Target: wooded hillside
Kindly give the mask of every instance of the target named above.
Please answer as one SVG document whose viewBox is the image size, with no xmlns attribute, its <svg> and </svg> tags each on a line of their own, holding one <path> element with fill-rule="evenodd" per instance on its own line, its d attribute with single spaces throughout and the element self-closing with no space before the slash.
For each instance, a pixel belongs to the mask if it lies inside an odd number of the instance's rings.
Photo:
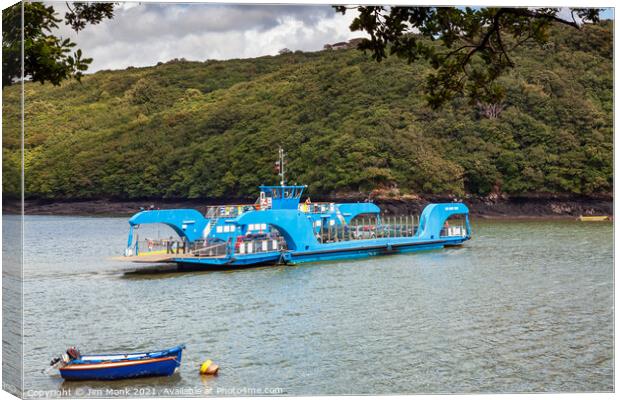
<svg viewBox="0 0 620 400">
<path fill-rule="evenodd" d="M 99 72 L 84 77 L 81 82 L 65 82 L 59 87 L 29 83 L 25 85 L 26 197 L 34 199 L 134 199 L 149 198 L 188 199 L 253 197 L 259 184 L 274 184 L 278 181 L 273 169 L 279 144 L 284 147 L 290 160 L 287 166 L 289 181 L 309 185 L 310 194 L 319 195 L 370 191 L 377 188 L 396 188 L 402 193 L 434 194 L 549 193 L 596 194 L 611 192 L 613 179 L 613 88 L 612 21 L 578 30 L 557 26 L 546 46 L 520 47 L 512 55 L 517 68 L 500 80 L 508 91 L 498 118 L 483 116 L 480 107 L 459 99 L 436 111 L 427 106 L 422 88 L 430 67 L 423 64 L 409 65 L 393 56 L 379 64 L 357 50 L 336 50 L 307 53 L 298 52 L 254 59 L 196 62 L 173 60 L 153 67 Z M 19 193 L 19 85 L 4 89 L 3 126 L 4 191 L 7 195 Z"/>
</svg>

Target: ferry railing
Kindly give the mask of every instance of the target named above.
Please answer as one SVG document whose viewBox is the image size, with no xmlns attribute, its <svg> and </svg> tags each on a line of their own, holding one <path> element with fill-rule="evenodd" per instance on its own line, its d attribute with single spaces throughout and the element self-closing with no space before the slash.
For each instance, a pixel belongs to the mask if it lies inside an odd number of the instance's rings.
<svg viewBox="0 0 620 400">
<path fill-rule="evenodd" d="M 401 216 L 382 216 L 360 217 L 353 220 L 351 224 L 347 225 L 343 225 L 321 226 L 316 233 L 318 241 L 323 243 L 356 240 L 362 240 L 380 238 L 394 238 L 411 237 L 415 236 L 418 230 L 419 222 L 419 217 L 412 215 L 405 215 Z"/>
<path fill-rule="evenodd" d="M 192 252 L 195 256 L 204 257 L 216 257 L 223 256 L 227 255 L 228 247 L 226 242 L 211 243 L 207 243 L 197 242 Z"/>
<path fill-rule="evenodd" d="M 465 227 L 461 225 L 457 225 L 453 226 L 450 226 L 442 228 L 440 232 L 440 237 L 462 237 L 466 236 L 467 232 Z"/>
<path fill-rule="evenodd" d="M 134 245 L 136 249 L 136 255 L 166 254 L 185 254 L 191 252 L 193 244 L 183 240 L 167 239 L 163 239 L 159 238 L 157 239 L 145 238 Z"/>
<path fill-rule="evenodd" d="M 207 206 L 205 214 L 205 217 L 209 219 L 225 217 L 234 218 L 244 213 L 249 211 L 253 211 L 257 209 L 258 205 L 252 204 L 240 204 L 236 205 L 229 205 Z"/>
<path fill-rule="evenodd" d="M 298 210 L 305 213 L 314 214 L 333 212 L 335 211 L 335 203 L 325 202 L 318 202 L 314 203 L 300 203 L 298 206 Z"/>
</svg>

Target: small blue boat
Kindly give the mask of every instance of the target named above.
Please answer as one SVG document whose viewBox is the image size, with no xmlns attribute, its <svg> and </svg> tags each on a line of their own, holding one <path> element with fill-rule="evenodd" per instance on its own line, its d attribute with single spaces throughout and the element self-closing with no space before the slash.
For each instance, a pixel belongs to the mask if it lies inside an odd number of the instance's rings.
<svg viewBox="0 0 620 400">
<path fill-rule="evenodd" d="M 164 376 L 171 376 L 181 364 L 182 351 L 186 346 L 180 345 L 166 350 L 149 352 L 122 354 L 82 355 L 78 352 L 70 357 L 69 361 L 59 368 L 61 376 L 66 380 L 114 380 L 143 377 Z"/>
</svg>

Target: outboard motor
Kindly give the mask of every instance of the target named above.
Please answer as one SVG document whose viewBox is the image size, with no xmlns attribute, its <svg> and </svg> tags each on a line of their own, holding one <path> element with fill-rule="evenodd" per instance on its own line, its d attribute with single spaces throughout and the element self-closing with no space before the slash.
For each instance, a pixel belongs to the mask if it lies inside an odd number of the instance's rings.
<svg viewBox="0 0 620 400">
<path fill-rule="evenodd" d="M 56 357 L 52 359 L 50 363 L 50 367 L 51 365 L 52 367 L 59 363 L 62 359 L 62 357 Z"/>
</svg>

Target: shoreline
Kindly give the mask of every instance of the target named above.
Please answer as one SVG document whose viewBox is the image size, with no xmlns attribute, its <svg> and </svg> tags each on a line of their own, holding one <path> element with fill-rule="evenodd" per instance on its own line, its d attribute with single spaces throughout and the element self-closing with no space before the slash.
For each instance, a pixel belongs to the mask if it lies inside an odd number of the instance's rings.
<svg viewBox="0 0 620 400">
<path fill-rule="evenodd" d="M 429 196 L 403 196 L 399 198 L 377 197 L 371 200 L 376 204 L 388 215 L 420 214 L 425 205 L 429 203 L 461 201 L 468 206 L 472 217 L 484 219 L 520 220 L 561 219 L 574 219 L 582 215 L 604 215 L 613 217 L 613 197 L 604 195 L 593 197 L 587 197 L 564 195 L 535 195 L 514 197 L 490 195 L 485 197 L 477 196 L 468 196 L 464 198 Z M 102 199 L 100 200 L 68 201 L 57 201 L 25 200 L 24 207 L 26 215 L 91 216 L 111 216 L 128 217 L 139 211 L 141 207 L 147 208 L 151 205 L 161 209 L 184 208 L 192 208 L 204 213 L 207 206 L 225 204 L 253 203 L 252 200 L 235 199 L 231 200 L 133 200 L 127 201 Z M 312 199 L 316 201 L 343 202 L 362 202 L 366 200 L 359 193 L 354 195 L 334 196 Z M 3 214 L 19 214 L 21 210 L 20 202 L 3 198 Z"/>
</svg>

